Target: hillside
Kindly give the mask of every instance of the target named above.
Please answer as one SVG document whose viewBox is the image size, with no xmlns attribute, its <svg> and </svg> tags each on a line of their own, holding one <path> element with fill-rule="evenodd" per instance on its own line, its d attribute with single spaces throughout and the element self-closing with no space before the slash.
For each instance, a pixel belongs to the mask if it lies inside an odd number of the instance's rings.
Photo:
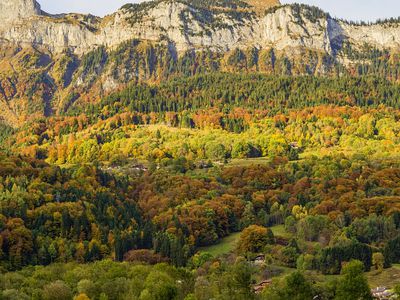
<svg viewBox="0 0 400 300">
<path fill-rule="evenodd" d="M 273 1 L 209 1 L 159 0 L 124 6 L 116 12 L 104 18 L 74 14 L 50 15 L 42 11 L 35 0 L 8 0 L 1 3 L 1 16 L 4 21 L 0 26 L 1 53 L 0 60 L 0 119 L 15 128 L 28 121 L 39 117 L 63 114 L 73 107 L 96 102 L 105 95 L 124 88 L 127 84 L 143 82 L 155 84 L 167 79 L 216 72 L 238 72 L 289 75 L 339 76 L 346 75 L 354 76 L 375 75 L 397 82 L 399 61 L 397 54 L 400 40 L 400 27 L 398 23 L 388 21 L 370 25 L 353 24 L 334 19 L 317 8 L 300 5 L 281 5 Z"/>
</svg>

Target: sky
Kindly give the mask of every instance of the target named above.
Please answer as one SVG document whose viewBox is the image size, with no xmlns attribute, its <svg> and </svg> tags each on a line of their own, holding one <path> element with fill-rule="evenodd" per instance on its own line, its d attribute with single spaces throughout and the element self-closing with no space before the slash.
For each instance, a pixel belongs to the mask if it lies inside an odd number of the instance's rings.
<svg viewBox="0 0 400 300">
<path fill-rule="evenodd" d="M 299 2 L 320 7 L 325 11 L 329 12 L 332 16 L 344 19 L 356 21 L 374 21 L 377 19 L 381 19 L 400 16 L 400 0 L 281 0 L 282 3 L 288 3 Z M 36 0 L 42 5 L 42 9 L 50 13 L 60 13 L 71 12 L 90 13 L 95 15 L 102 16 L 113 12 L 128 2 L 140 2 L 140 0 L 55 0 Z"/>
</svg>

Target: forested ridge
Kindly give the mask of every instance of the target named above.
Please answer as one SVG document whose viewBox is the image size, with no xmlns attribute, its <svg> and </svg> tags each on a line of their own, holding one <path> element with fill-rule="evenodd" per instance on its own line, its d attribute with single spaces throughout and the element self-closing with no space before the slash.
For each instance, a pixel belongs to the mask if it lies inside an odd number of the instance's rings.
<svg viewBox="0 0 400 300">
<path fill-rule="evenodd" d="M 148 113 L 153 112 L 160 113 L 170 111 L 175 112 L 200 110 L 204 108 L 216 108 L 220 110 L 231 110 L 236 107 L 240 107 L 255 110 L 287 111 L 287 109 L 301 108 L 326 104 L 359 106 L 363 107 L 376 106 L 382 104 L 390 107 L 399 108 L 399 101 L 400 89 L 398 85 L 382 78 L 371 76 L 357 78 L 353 77 L 327 78 L 321 78 L 309 76 L 303 77 L 286 77 L 258 75 L 248 75 L 220 73 L 207 75 L 201 75 L 176 79 L 157 86 L 139 85 L 134 85 L 104 98 L 98 105 L 85 107 L 89 112 L 98 114 L 100 109 L 106 106 L 111 109 L 115 106 L 117 111 L 121 107 L 133 112 Z M 78 110 L 74 114 L 78 114 L 82 111 Z"/>
<path fill-rule="evenodd" d="M 94 106 L 95 111 L 103 106 L 100 102 L 106 103 L 114 101 L 116 97 L 129 98 L 130 109 L 141 111 L 172 111 L 218 105 L 258 107 L 299 107 L 330 103 L 339 104 L 375 105 L 379 103 L 397 107 L 399 72 L 399 59 L 396 52 L 374 48 L 370 46 L 356 47 L 345 40 L 336 57 L 303 48 L 294 54 L 272 48 L 260 49 L 254 47 L 246 49 L 234 49 L 225 53 L 210 50 L 177 52 L 173 45 L 137 40 L 130 40 L 113 49 L 98 47 L 80 57 L 68 51 L 56 57 L 52 57 L 38 49 L 8 49 L 0 62 L 14 68 L 5 68 L 0 77 L 0 98 L 5 104 L 1 116 L 10 126 L 18 127 L 44 116 L 71 115 L 86 111 L 91 115 L 89 108 Z M 228 88 L 221 89 L 226 82 Z"/>
</svg>

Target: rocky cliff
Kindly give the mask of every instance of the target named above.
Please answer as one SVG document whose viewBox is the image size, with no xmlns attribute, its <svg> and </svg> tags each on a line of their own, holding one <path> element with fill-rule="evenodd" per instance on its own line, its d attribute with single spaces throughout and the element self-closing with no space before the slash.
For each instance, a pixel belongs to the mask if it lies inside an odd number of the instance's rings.
<svg viewBox="0 0 400 300">
<path fill-rule="evenodd" d="M 73 104 L 94 101 L 100 97 L 131 82 L 159 82 L 173 76 L 188 76 L 203 72 L 223 71 L 228 72 L 259 72 L 282 75 L 322 75 L 378 71 L 371 66 L 398 64 L 397 54 L 400 48 L 400 23 L 394 20 L 370 25 L 360 25 L 334 19 L 318 8 L 301 5 L 289 5 L 281 6 L 277 0 L 157 0 L 124 6 L 115 13 L 103 18 L 87 15 L 72 14 L 52 15 L 42 11 L 36 0 L 1 0 L 0 5 L 0 105 L 0 118 L 15 126 L 23 123 L 26 119 L 57 114 L 68 110 Z M 393 79 L 393 75 L 398 73 L 397 69 L 383 76 Z"/>
<path fill-rule="evenodd" d="M 178 51 L 209 48 L 219 51 L 227 51 L 235 48 L 254 46 L 261 48 L 274 47 L 280 51 L 288 48 L 305 47 L 310 49 L 332 53 L 333 48 L 338 48 L 343 40 L 347 40 L 356 45 L 367 43 L 375 47 L 398 48 L 400 44 L 400 26 L 396 24 L 383 24 L 368 26 L 353 25 L 333 19 L 328 15 L 316 9 L 293 6 L 275 6 L 280 3 L 273 1 L 251 1 L 247 3 L 239 1 L 199 1 L 169 0 L 153 1 L 135 5 L 126 5 L 115 13 L 102 19 L 91 16 L 69 15 L 51 16 L 41 12 L 39 4 L 34 0 L 3 0 L 0 6 L 3 21 L 0 27 L 0 37 L 4 41 L 20 45 L 29 45 L 42 46 L 54 53 L 59 53 L 67 49 L 71 49 L 78 54 L 84 53 L 96 46 L 101 45 L 115 47 L 125 41 L 133 39 L 156 41 L 167 41 L 175 45 Z M 251 10 L 251 6 L 258 12 L 265 11 L 257 14 Z"/>
<path fill-rule="evenodd" d="M 28 19 L 41 14 L 41 10 L 40 6 L 36 1 L 32 0 L 4 0 L 0 2 L 0 17 L 2 21 L 2 26 L 7 26 L 11 25 L 15 23 L 19 20 L 23 20 Z"/>
</svg>

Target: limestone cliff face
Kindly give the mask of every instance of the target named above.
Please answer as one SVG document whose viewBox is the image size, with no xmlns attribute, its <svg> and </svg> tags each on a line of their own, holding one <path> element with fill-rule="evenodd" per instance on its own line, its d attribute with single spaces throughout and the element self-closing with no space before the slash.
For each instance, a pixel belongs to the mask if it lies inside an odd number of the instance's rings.
<svg viewBox="0 0 400 300">
<path fill-rule="evenodd" d="M 34 0 L 2 0 L 0 3 L 0 19 L 2 20 L 3 26 L 7 24 L 11 24 L 19 20 L 33 17 L 41 14 L 41 9 L 39 4 Z"/>
<path fill-rule="evenodd" d="M 244 10 L 209 8 L 202 8 L 180 0 L 166 1 L 154 1 L 139 5 L 126 6 L 112 15 L 102 19 L 74 15 L 50 16 L 42 14 L 38 3 L 33 0 L 2 0 L 0 7 L 0 17 L 5 21 L 0 24 L 0 38 L 8 43 L 44 46 L 54 53 L 59 53 L 68 48 L 81 55 L 99 45 L 115 47 L 127 40 L 138 39 L 156 41 L 167 41 L 175 46 L 178 51 L 208 48 L 219 51 L 227 51 L 232 49 L 253 46 L 264 48 L 272 46 L 279 50 L 303 47 L 328 53 L 332 53 L 333 48 L 340 47 L 340 41 L 347 40 L 356 45 L 367 43 L 374 47 L 398 48 L 400 44 L 400 25 L 390 25 L 354 26 L 333 19 L 321 12 L 314 14 L 307 8 L 295 9 L 291 6 L 283 6 L 262 14 L 257 14 Z M 249 1 L 249 5 L 262 5 L 264 1 Z M 275 6 L 276 2 L 266 2 L 270 5 Z"/>
<path fill-rule="evenodd" d="M 396 50 L 400 49 L 400 23 L 391 23 L 374 25 L 364 26 L 352 26 L 341 22 L 341 29 L 344 35 L 348 38 L 351 43 L 356 44 L 361 44 L 363 43 L 376 46 L 379 48 L 384 48 Z"/>
</svg>

